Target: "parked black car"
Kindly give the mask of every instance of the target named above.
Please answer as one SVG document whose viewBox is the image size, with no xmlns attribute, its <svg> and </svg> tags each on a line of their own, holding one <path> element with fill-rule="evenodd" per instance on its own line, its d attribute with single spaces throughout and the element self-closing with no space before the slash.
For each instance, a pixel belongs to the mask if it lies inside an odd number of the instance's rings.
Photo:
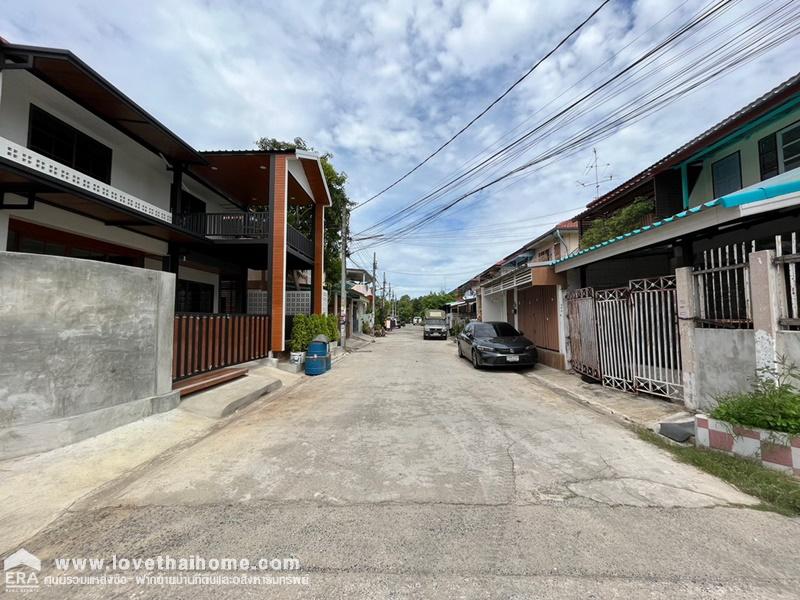
<svg viewBox="0 0 800 600">
<path fill-rule="evenodd" d="M 465 357 L 471 360 L 475 369 L 484 366 L 519 365 L 531 366 L 537 363 L 537 351 L 535 345 L 512 326 L 505 322 L 469 322 L 457 339 L 458 357 Z"/>
</svg>

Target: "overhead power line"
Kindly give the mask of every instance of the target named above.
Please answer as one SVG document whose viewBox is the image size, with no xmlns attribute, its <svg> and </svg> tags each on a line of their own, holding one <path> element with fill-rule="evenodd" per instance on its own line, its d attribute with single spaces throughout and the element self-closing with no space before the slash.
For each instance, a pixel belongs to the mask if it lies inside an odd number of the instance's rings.
<svg viewBox="0 0 800 600">
<path fill-rule="evenodd" d="M 535 127 L 497 151 L 474 166 L 464 173 L 452 179 L 445 184 L 406 207 L 359 232 L 363 234 L 405 213 L 415 212 L 420 205 L 429 203 L 456 184 L 475 173 L 485 168 L 500 157 L 521 144 L 548 125 L 554 123 L 587 100 L 612 84 L 639 65 L 652 57 L 657 56 L 660 51 L 674 43 L 677 39 L 738 0 L 722 0 L 710 9 L 695 17 L 612 77 L 588 92 L 579 97 Z"/>
<path fill-rule="evenodd" d="M 529 76 L 545 61 L 551 56 L 588 23 L 610 0 L 603 0 L 599 6 L 555 46 L 541 58 L 525 73 L 520 77 L 499 96 L 495 99 L 450 138 L 424 159 L 403 175 L 393 182 L 372 196 L 355 206 L 352 210 L 360 208 L 396 186 L 424 165 L 449 145 L 489 111 Z"/>
<path fill-rule="evenodd" d="M 725 35 L 709 35 L 700 43 L 680 53 L 683 57 L 706 43 L 722 42 L 719 46 L 683 68 L 667 71 L 667 79 L 605 115 L 592 125 L 521 165 L 498 177 L 486 177 L 487 183 L 476 187 L 421 218 L 389 233 L 372 233 L 369 237 L 378 238 L 371 246 L 403 238 L 466 198 L 514 175 L 535 167 L 539 170 L 551 161 L 571 154 L 612 134 L 624 125 L 628 125 L 659 109 L 680 97 L 695 90 L 729 70 L 739 67 L 763 53 L 795 36 L 798 32 L 796 3 L 791 0 L 780 5 L 766 3 L 734 21 L 746 25 L 748 29 Z M 514 151 L 516 155 L 529 148 L 542 136 L 560 130 L 580 116 L 597 108 L 597 100 L 592 106 L 584 105 L 576 113 L 567 114 L 579 104 L 605 87 L 609 87 L 609 98 L 637 82 L 615 85 L 622 82 L 621 76 L 650 57 L 657 56 L 664 58 L 662 51 L 681 35 L 695 28 L 725 7 L 738 3 L 727 0 L 717 4 L 692 20 L 612 78 L 557 113 L 478 165 L 484 165 L 495 157 L 517 147 Z M 665 66 L 663 60 L 648 67 L 655 74 L 661 73 Z M 400 212 L 410 212 L 409 208 L 419 205 L 419 200 Z M 670 57 L 665 64 L 677 62 L 678 57 Z M 611 81 L 617 89 L 611 93 Z M 541 133 L 545 123 L 550 128 Z M 456 183 L 462 177 L 458 177 L 449 183 Z M 362 235 L 376 226 L 361 231 Z M 637 77 L 641 81 L 650 74 Z M 754 17 L 758 20 L 754 23 L 748 21 Z M 722 30 L 734 28 L 730 24 Z M 540 131 L 536 139 L 531 136 Z"/>
</svg>

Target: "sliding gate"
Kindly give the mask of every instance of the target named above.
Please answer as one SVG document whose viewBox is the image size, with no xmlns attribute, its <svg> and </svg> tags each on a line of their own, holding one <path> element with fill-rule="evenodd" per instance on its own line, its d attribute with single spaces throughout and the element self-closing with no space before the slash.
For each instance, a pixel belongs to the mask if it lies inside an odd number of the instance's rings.
<svg viewBox="0 0 800 600">
<path fill-rule="evenodd" d="M 594 377 L 605 385 L 628 391 L 644 392 L 677 400 L 682 400 L 683 392 L 675 281 L 674 276 L 631 280 L 628 287 L 600 290 L 585 288 L 571 292 L 568 296 L 568 308 L 573 369 L 580 373 Z M 592 354 L 587 355 L 587 349 L 596 349 L 597 369 L 586 369 L 586 362 L 592 360 Z M 577 345 L 572 339 L 577 333 Z"/>
</svg>

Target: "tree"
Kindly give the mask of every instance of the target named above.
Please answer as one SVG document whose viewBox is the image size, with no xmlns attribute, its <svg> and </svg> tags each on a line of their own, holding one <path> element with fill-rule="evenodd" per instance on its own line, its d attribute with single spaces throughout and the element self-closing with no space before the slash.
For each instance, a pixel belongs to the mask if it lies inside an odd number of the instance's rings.
<svg viewBox="0 0 800 600">
<path fill-rule="evenodd" d="M 426 309 L 439 309 L 443 308 L 445 304 L 454 300 L 455 298 L 454 294 L 442 291 L 440 292 L 432 292 L 409 300 L 408 304 L 411 318 L 415 316 L 423 317 Z M 409 296 L 403 296 L 404 299 Z"/>
<path fill-rule="evenodd" d="M 406 322 L 411 322 L 414 315 L 412 301 L 409 295 L 405 294 L 398 301 L 398 315 L 401 321 Z"/>
<path fill-rule="evenodd" d="M 332 164 L 333 154 L 326 153 L 319 156 L 333 204 L 325 210 L 325 276 L 327 288 L 332 289 L 339 285 L 341 273 L 341 235 L 343 206 L 348 214 L 354 205 L 350 200 L 345 189 L 347 174 L 342 171 L 337 171 Z M 306 236 L 312 237 L 312 207 L 304 206 L 288 206 L 288 222 Z M 259 149 L 267 151 L 289 151 L 297 149 L 309 151 L 314 151 L 303 138 L 297 137 L 290 142 L 263 137 L 256 142 Z"/>
</svg>

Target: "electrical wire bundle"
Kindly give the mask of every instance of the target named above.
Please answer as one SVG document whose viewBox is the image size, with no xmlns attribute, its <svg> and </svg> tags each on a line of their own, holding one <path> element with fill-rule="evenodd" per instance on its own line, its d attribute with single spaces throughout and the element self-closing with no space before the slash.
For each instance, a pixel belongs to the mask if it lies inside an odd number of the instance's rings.
<svg viewBox="0 0 800 600">
<path fill-rule="evenodd" d="M 800 3 L 796 0 L 748 2 L 742 11 L 735 10 L 744 0 L 715 0 L 704 5 L 678 27 L 596 84 L 589 83 L 608 64 L 622 61 L 626 52 L 648 31 L 652 30 L 686 3 L 679 5 L 641 34 L 477 155 L 423 196 L 354 234 L 355 250 L 365 250 L 400 241 L 412 245 L 443 245 L 457 241 L 476 243 L 525 239 L 523 230 L 532 224 L 523 222 L 477 224 L 458 229 L 431 229 L 430 224 L 459 204 L 494 186 L 497 192 L 559 161 L 573 156 L 730 72 L 754 60 L 795 37 L 800 30 Z M 586 20 L 498 98 L 447 142 L 408 172 L 359 206 L 375 199 L 398 184 L 427 162 L 483 115 L 555 51 L 607 3 L 603 2 Z M 533 126 L 518 135 L 519 131 L 537 118 Z M 553 109 L 542 117 L 542 113 L 553 105 Z"/>
</svg>

